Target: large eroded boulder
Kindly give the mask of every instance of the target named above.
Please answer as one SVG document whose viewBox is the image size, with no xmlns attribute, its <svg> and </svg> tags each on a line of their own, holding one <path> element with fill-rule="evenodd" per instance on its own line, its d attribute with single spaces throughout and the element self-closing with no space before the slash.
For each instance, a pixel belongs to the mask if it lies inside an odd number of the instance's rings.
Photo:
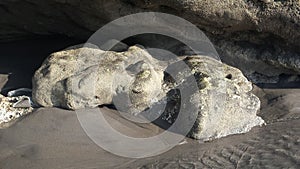
<svg viewBox="0 0 300 169">
<path fill-rule="evenodd" d="M 164 116 L 168 116 L 170 118 L 178 116 L 177 114 L 181 112 L 176 107 L 185 106 L 186 102 L 191 102 L 190 106 L 196 106 L 196 112 L 191 112 L 191 116 L 197 116 L 195 124 L 189 134 L 191 137 L 203 140 L 208 140 L 223 137 L 231 134 L 244 133 L 249 131 L 252 127 L 263 124 L 264 120 L 256 115 L 256 113 L 260 107 L 260 99 L 251 93 L 252 87 L 252 83 L 247 80 L 243 75 L 241 71 L 236 68 L 229 66 L 209 57 L 196 55 L 198 56 L 188 56 L 183 60 L 189 67 L 192 73 L 182 72 L 176 77 L 176 81 L 183 82 L 178 84 L 172 84 L 172 86 L 178 86 L 182 85 L 188 88 L 193 86 L 190 84 L 185 84 L 185 81 L 183 77 L 194 76 L 198 87 L 199 93 L 195 92 L 190 94 L 189 98 L 182 98 L 178 93 L 177 100 L 177 104 L 171 111 L 165 112 Z M 175 122 L 175 119 L 172 120 L 171 123 Z M 181 67 L 176 65 L 177 69 Z"/>
<path fill-rule="evenodd" d="M 179 132 L 186 130 L 185 126 L 191 126 L 188 130 L 191 137 L 204 140 L 222 137 L 227 135 L 247 132 L 253 127 L 265 123 L 262 119 L 255 115 L 261 105 L 259 99 L 251 93 L 252 87 L 252 83 L 245 78 L 240 70 L 236 69 L 210 57 L 198 55 L 190 56 L 180 56 L 177 60 L 163 61 L 152 57 L 142 46 L 132 46 L 125 52 L 104 51 L 90 44 L 83 46 L 75 46 L 62 51 L 51 54 L 41 67 L 37 70 L 33 79 L 33 98 L 35 102 L 42 106 L 49 107 L 61 107 L 74 110 L 84 108 L 96 107 L 102 105 L 113 104 L 118 110 L 134 116 L 143 115 L 149 120 L 153 121 L 152 117 L 159 114 L 158 118 L 172 126 L 178 118 L 180 123 L 174 131 Z"/>
<path fill-rule="evenodd" d="M 33 79 L 33 99 L 40 105 L 46 107 L 61 107 L 69 109 L 77 109 L 89 107 L 94 107 L 107 104 L 112 104 L 115 96 L 120 95 L 126 98 L 131 98 L 134 105 L 131 109 L 137 108 L 139 111 L 150 106 L 150 99 L 154 97 L 160 93 L 163 76 L 163 69 L 158 66 L 154 67 L 156 63 L 155 59 L 144 50 L 137 46 L 130 47 L 128 51 L 122 52 L 104 51 L 92 45 L 88 45 L 81 47 L 77 46 L 66 49 L 66 50 L 54 53 L 45 61 L 39 70 L 37 70 Z"/>
</svg>

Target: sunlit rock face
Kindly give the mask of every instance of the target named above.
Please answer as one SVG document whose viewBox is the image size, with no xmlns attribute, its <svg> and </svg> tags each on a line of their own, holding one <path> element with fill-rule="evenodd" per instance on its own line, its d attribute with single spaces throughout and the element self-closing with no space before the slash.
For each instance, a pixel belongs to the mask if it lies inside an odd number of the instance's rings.
<svg viewBox="0 0 300 169">
<path fill-rule="evenodd" d="M 83 46 L 75 46 L 52 54 L 46 59 L 41 68 L 37 70 L 33 78 L 33 98 L 36 103 L 45 107 L 60 107 L 73 110 L 85 108 L 92 108 L 103 105 L 113 104 L 120 111 L 127 113 L 132 116 L 138 116 L 142 114 L 148 118 L 155 114 L 159 114 L 158 118 L 171 125 L 180 117 L 180 126 L 177 132 L 179 132 L 191 123 L 195 124 L 190 130 L 189 136 L 197 139 L 208 140 L 222 137 L 227 135 L 247 132 L 253 127 L 265 123 L 262 119 L 255 115 L 261 105 L 259 99 L 251 93 L 252 87 L 252 83 L 245 78 L 240 70 L 222 63 L 212 58 L 200 55 L 188 56 L 182 56 L 177 59 L 168 61 L 163 61 L 153 57 L 146 49 L 141 46 L 133 46 L 122 52 L 104 51 L 91 44 Z"/>
<path fill-rule="evenodd" d="M 89 107 L 94 107 L 107 104 L 112 104 L 115 96 L 119 95 L 132 100 L 133 107 L 140 111 L 150 106 L 150 100 L 155 97 L 160 93 L 163 76 L 163 70 L 160 66 L 155 66 L 157 61 L 149 54 L 140 47 L 136 46 L 130 47 L 127 51 L 123 52 L 103 51 L 94 46 L 89 45 L 84 47 L 74 47 L 58 52 L 54 53 L 47 59 L 39 70 L 35 74 L 33 81 L 33 96 L 36 102 L 42 106 L 49 107 L 55 106 L 70 109 L 77 109 Z"/>
<path fill-rule="evenodd" d="M 208 140 L 223 137 L 232 134 L 248 132 L 252 127 L 263 124 L 264 122 L 260 117 L 256 116 L 256 112 L 260 109 L 260 99 L 251 93 L 252 87 L 252 83 L 245 78 L 240 70 L 217 61 L 209 57 L 201 56 L 202 57 L 195 56 L 185 58 L 185 61 L 191 69 L 196 79 L 199 89 L 199 97 L 193 96 L 192 94 L 192 98 L 200 98 L 192 101 L 199 104 L 196 122 L 190 133 L 191 137 L 203 140 Z"/>
</svg>

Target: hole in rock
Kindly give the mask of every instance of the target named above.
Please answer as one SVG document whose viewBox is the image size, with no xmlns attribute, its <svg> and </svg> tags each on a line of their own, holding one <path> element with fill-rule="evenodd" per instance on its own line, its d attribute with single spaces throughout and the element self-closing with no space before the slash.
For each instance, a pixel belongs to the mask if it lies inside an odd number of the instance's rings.
<svg viewBox="0 0 300 169">
<path fill-rule="evenodd" d="M 19 88 L 32 88 L 32 77 L 34 73 L 41 65 L 44 60 L 52 53 L 61 50 L 70 46 L 82 43 L 84 42 L 77 39 L 70 38 L 63 36 L 37 36 L 35 37 L 31 37 L 27 39 L 5 42 L 0 43 L 1 58 L 0 65 L 0 86 L 1 94 L 6 95 L 8 91 L 13 90 Z"/>
<path fill-rule="evenodd" d="M 232 79 L 232 74 L 229 74 L 225 77 L 228 79 Z"/>
</svg>

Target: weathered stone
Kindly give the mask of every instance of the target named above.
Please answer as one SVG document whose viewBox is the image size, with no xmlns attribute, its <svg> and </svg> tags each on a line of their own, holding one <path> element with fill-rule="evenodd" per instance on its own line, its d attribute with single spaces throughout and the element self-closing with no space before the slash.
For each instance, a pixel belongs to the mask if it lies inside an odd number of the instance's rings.
<svg viewBox="0 0 300 169">
<path fill-rule="evenodd" d="M 4 128 L 10 126 L 15 121 L 19 118 L 28 114 L 32 112 L 33 110 L 34 109 L 30 106 L 30 100 L 29 97 L 24 96 L 14 97 L 5 97 L 2 95 L 0 95 L 0 128 Z M 29 104 L 23 105 L 21 107 L 20 102 L 24 100 L 24 98 L 28 100 L 27 101 L 26 103 L 29 103 Z"/>
<path fill-rule="evenodd" d="M 8 0 L 3 0 L 1 3 L 1 11 L 6 19 L 1 20 L 1 26 L 0 37 L 14 36 L 30 34 L 50 34 L 50 32 L 61 33 L 74 36 L 83 36 L 95 31 L 108 22 L 121 16 L 138 12 L 151 11 L 157 11 L 179 15 L 190 20 L 202 28 L 215 34 L 220 34 L 230 32 L 252 31 L 270 33 L 282 38 L 290 42 L 299 42 L 299 32 L 295 28 L 299 27 L 299 1 L 295 0 L 270 2 L 266 4 L 260 1 L 248 1 L 238 0 L 233 3 L 228 0 L 222 2 L 215 0 L 210 1 L 190 0 L 175 0 L 161 1 L 153 0 L 141 1 L 127 0 L 107 1 L 103 0 L 83 1 L 74 0 L 62 1 L 57 0 L 44 2 L 36 0 L 25 1 L 17 0 L 12 1 Z M 19 20 L 22 16 L 24 20 Z M 23 17 L 25 13 L 26 17 Z"/>
<path fill-rule="evenodd" d="M 4 87 L 8 80 L 8 75 L 6 75 L 0 74 L 0 90 L 2 93 L 2 88 Z"/>
<path fill-rule="evenodd" d="M 173 80 L 164 82 L 165 89 L 174 91 L 168 93 L 167 97 L 168 103 L 167 108 L 162 115 L 162 119 L 171 125 L 174 125 L 180 113 L 182 119 L 179 127 L 185 128 L 185 124 L 195 117 L 197 118 L 189 134 L 190 137 L 206 141 L 207 140 L 223 137 L 228 135 L 248 132 L 252 128 L 263 124 L 264 120 L 257 116 L 256 114 L 260 107 L 260 100 L 255 95 L 251 93 L 252 87 L 252 83 L 245 78 L 240 70 L 222 63 L 210 57 L 197 55 L 185 57 L 184 62 L 189 68 L 177 62 L 168 66 L 172 68 L 167 71 L 180 72 Z M 187 82 L 188 78 L 195 78 L 196 88 L 193 84 L 193 81 Z M 183 89 L 180 92 L 172 89 Z M 188 115 L 181 115 L 187 112 L 188 112 Z M 179 129 L 176 131 L 180 132 L 183 130 Z M 188 97 L 184 95 L 188 92 Z"/>
<path fill-rule="evenodd" d="M 286 74 L 295 75 L 300 74 L 300 54 L 292 50 L 282 49 L 279 45 L 274 42 L 273 47 L 268 47 L 263 44 L 258 45 L 252 42 L 245 42 L 238 44 L 234 41 L 229 41 L 222 40 L 214 42 L 219 52 L 220 56 L 224 62 L 240 69 L 252 82 L 257 83 L 278 83 L 280 74 Z"/>
<path fill-rule="evenodd" d="M 249 77 L 256 77 L 252 79 L 258 83 L 265 83 L 265 76 L 261 79 L 257 76 L 250 75 L 256 72 L 267 76 L 277 76 L 282 73 L 289 74 L 300 74 L 299 55 L 300 57 L 300 32 L 298 31 L 300 27 L 300 5 L 299 0 L 276 1 L 270 0 L 237 0 L 233 2 L 229 0 L 220 1 L 216 0 L 204 1 L 206 0 L 166 0 L 162 1 L 154 0 L 117 0 L 113 1 L 101 0 L 80 1 L 76 0 L 54 0 L 50 1 L 30 0 L 25 1 L 21 0 L 2 0 L 0 3 L 0 11 L 2 18 L 0 22 L 1 26 L 0 31 L 0 41 L 14 40 L 19 38 L 23 38 L 27 36 L 42 35 L 63 34 L 68 36 L 86 39 L 94 32 L 107 23 L 122 16 L 135 13 L 151 11 L 169 13 L 185 18 L 197 26 L 206 33 L 213 42 L 225 63 L 229 64 L 240 69 Z M 137 42 L 134 44 L 141 44 Z"/>
<path fill-rule="evenodd" d="M 247 132 L 254 126 L 262 125 L 264 122 L 260 117 L 256 116 L 256 112 L 260 109 L 260 100 L 255 95 L 251 93 L 252 85 L 243 75 L 241 71 L 237 69 L 217 61 L 208 57 L 188 57 L 185 61 L 190 67 L 196 78 L 200 93 L 199 102 L 200 100 L 200 105 L 197 119 L 195 125 L 190 133 L 191 137 L 205 140 L 223 137 L 228 135 Z"/>
<path fill-rule="evenodd" d="M 92 45 L 88 45 L 84 47 L 76 46 L 63 51 L 54 53 L 47 59 L 39 70 L 35 74 L 33 81 L 33 98 L 39 105 L 47 107 L 55 106 L 70 109 L 78 109 L 88 107 L 95 107 L 99 105 L 110 104 L 114 102 L 119 103 L 118 99 L 122 98 L 120 102 L 127 103 L 121 108 L 128 109 L 136 109 L 141 110 L 150 106 L 150 99 L 159 93 L 163 75 L 163 71 L 158 66 L 154 67 L 156 61 L 144 50 L 137 46 L 130 47 L 128 51 L 122 52 L 104 51 Z M 133 107 L 129 108 L 127 102 L 131 100 Z"/>
<path fill-rule="evenodd" d="M 30 97 L 24 96 L 20 98 L 17 102 L 13 104 L 13 108 L 31 108 L 32 107 L 30 99 Z"/>
<path fill-rule="evenodd" d="M 146 50 L 139 46 L 132 46 L 126 51 L 122 52 L 104 51 L 96 47 L 89 44 L 90 45 L 72 47 L 60 52 L 53 53 L 43 64 L 41 68 L 36 72 L 33 81 L 33 100 L 42 106 L 49 107 L 55 106 L 70 109 L 78 109 L 90 107 L 95 107 L 100 105 L 113 104 L 120 111 L 134 115 L 142 114 L 151 119 L 152 113 L 156 114 L 160 111 L 160 118 L 172 125 L 180 113 L 183 115 L 175 132 L 190 131 L 190 136 L 197 139 L 207 140 L 222 137 L 227 135 L 247 132 L 253 127 L 265 123 L 260 117 L 255 115 L 260 106 L 260 102 L 258 98 L 251 93 L 252 88 L 252 84 L 243 76 L 242 72 L 237 69 L 222 63 L 212 58 L 200 55 L 179 57 L 177 61 L 173 61 L 167 66 L 151 56 Z M 192 129 L 185 130 L 190 123 L 194 124 Z M 166 107 L 160 105 L 166 104 Z"/>
</svg>

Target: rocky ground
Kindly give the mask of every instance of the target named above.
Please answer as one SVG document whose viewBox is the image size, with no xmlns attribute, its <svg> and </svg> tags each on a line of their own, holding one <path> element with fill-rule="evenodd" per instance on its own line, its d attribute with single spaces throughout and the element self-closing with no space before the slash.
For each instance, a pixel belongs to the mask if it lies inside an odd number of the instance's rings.
<svg viewBox="0 0 300 169">
<path fill-rule="evenodd" d="M 52 0 L 48 1 L 32 0 L 1 0 L 0 5 L 1 23 L 0 32 L 0 84 L 1 94 L 5 96 L 12 90 L 19 88 L 32 88 L 32 78 L 45 59 L 52 53 L 77 44 L 83 43 L 98 29 L 109 22 L 122 16 L 139 12 L 163 12 L 181 17 L 191 22 L 199 28 L 209 37 L 223 62 L 228 65 L 238 67 L 248 79 L 255 84 L 253 92 L 260 100 L 261 105 L 257 115 L 265 121 L 266 125 L 252 128 L 247 134 L 233 135 L 207 142 L 198 141 L 187 138 L 181 143 L 169 151 L 160 155 L 143 159 L 132 159 L 120 157 L 112 154 L 99 147 L 87 137 L 78 120 L 75 112 L 57 108 L 40 108 L 14 123 L 9 123 L 10 127 L 5 129 L 0 129 L 0 168 L 8 169 L 15 168 L 164 168 L 299 168 L 300 164 L 300 52 L 300 0 L 294 0 L 178 0 L 92 0 L 88 1 L 72 0 Z M 132 137 L 147 137 L 156 135 L 165 131 L 156 124 L 139 124 L 128 121 L 111 107 L 104 106 L 99 109 L 104 112 L 106 119 L 118 130 Z M 161 35 L 143 34 L 124 39 L 118 39 L 130 46 L 140 44 L 147 48 L 154 48 L 158 47 L 180 55 L 190 53 L 181 42 Z M 17 100 L 1 97 L 1 104 L 11 107 Z M 124 51 L 124 45 L 116 47 L 116 51 Z M 197 45 L 197 39 L 188 39 Z M 106 139 L 107 143 L 115 141 Z M 230 80 L 233 76 L 225 76 Z M 116 39 L 108 36 L 107 39 Z"/>
<path fill-rule="evenodd" d="M 55 108 L 41 108 L 22 119 L 7 129 L 0 130 L 1 141 L 0 142 L 0 167 L 3 168 L 201 168 L 205 167 L 222 168 L 236 168 L 259 167 L 282 168 L 288 167 L 295 168 L 299 167 L 300 129 L 299 123 L 300 91 L 295 84 L 292 88 L 284 88 L 281 86 L 261 89 L 255 86 L 254 93 L 261 99 L 261 108 L 258 115 L 266 121 L 267 125 L 260 127 L 256 127 L 246 134 L 230 136 L 205 143 L 186 138 L 186 142 L 161 155 L 145 159 L 129 159 L 113 155 L 100 148 L 89 139 L 81 127 L 74 112 Z M 156 135 L 164 130 L 152 124 L 136 124 L 129 122 L 113 110 L 109 108 L 101 108 L 105 113 L 105 117 L 113 124 L 115 128 L 124 133 L 134 137 L 147 137 Z M 24 71 L 23 67 L 14 66 L 9 68 L 15 73 L 9 75 L 13 78 L 8 78 L 9 73 L 2 69 L 1 81 L 1 85 L 9 89 L 19 86 L 30 87 L 30 79 L 25 78 L 33 76 L 33 71 L 29 70 Z M 27 50 L 27 59 L 34 61 L 30 63 L 31 67 L 37 67 L 41 64 L 41 60 L 34 50 Z M 8 63 L 14 63 L 16 57 L 22 59 L 23 52 L 19 53 L 18 52 L 12 53 L 6 52 L 6 59 L 1 61 Z M 42 40 L 33 41 L 29 46 L 41 47 Z M 62 43 L 66 41 L 61 39 L 52 44 L 55 49 L 55 44 Z M 45 50 L 44 57 L 49 56 L 48 50 Z M 19 47 L 14 45 L 17 49 L 21 50 Z M 13 77 L 24 77 L 23 79 Z"/>
<path fill-rule="evenodd" d="M 28 114 L 32 112 L 33 110 L 32 106 L 31 108 L 30 98 L 25 96 L 13 97 L 6 97 L 2 95 L 0 95 L 0 128 L 4 128 L 7 127 L 19 118 Z"/>
</svg>

